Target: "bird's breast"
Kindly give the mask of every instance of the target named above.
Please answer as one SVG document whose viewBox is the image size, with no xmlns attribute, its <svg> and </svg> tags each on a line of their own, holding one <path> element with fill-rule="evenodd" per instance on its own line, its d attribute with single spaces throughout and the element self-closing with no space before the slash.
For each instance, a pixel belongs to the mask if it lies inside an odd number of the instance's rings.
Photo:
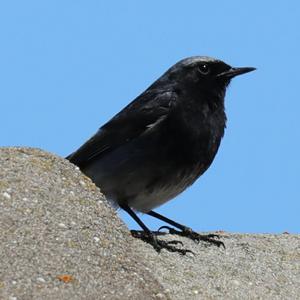
<svg viewBox="0 0 300 300">
<path fill-rule="evenodd" d="M 222 110 L 212 113 L 207 112 L 204 110 L 198 111 L 185 110 L 175 114 L 168 119 L 165 123 L 160 125 L 164 127 L 161 131 L 161 143 L 165 149 L 168 149 L 168 156 L 178 163 L 178 165 L 183 164 L 183 165 L 188 164 L 200 166 L 203 166 L 202 169 L 206 169 L 211 163 L 217 152 L 224 133 L 226 118 L 225 114 Z"/>
</svg>

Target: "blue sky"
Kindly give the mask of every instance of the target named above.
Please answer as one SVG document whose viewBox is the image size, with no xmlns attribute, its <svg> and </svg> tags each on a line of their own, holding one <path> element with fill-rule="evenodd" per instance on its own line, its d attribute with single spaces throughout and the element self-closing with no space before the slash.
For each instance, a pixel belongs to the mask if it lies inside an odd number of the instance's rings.
<svg viewBox="0 0 300 300">
<path fill-rule="evenodd" d="M 234 66 L 257 66 L 257 71 L 234 79 L 227 93 L 226 108 L 228 119 L 227 129 L 219 152 L 212 166 L 195 184 L 180 196 L 156 210 L 171 218 L 201 231 L 222 230 L 237 232 L 299 232 L 300 193 L 299 189 L 300 153 L 300 129 L 299 125 L 300 99 L 298 89 L 300 85 L 300 1 L 294 1 L 137 1 L 67 1 L 2 1 L 0 5 L 0 88 L 1 116 L 0 146 L 20 145 L 40 148 L 64 156 L 76 149 L 104 123 L 145 89 L 169 67 L 180 59 L 193 55 L 207 55 L 219 58 Z M 161 224 L 144 215 L 143 220 L 154 230 Z M 128 217 L 122 215 L 131 228 L 138 228 Z"/>
</svg>

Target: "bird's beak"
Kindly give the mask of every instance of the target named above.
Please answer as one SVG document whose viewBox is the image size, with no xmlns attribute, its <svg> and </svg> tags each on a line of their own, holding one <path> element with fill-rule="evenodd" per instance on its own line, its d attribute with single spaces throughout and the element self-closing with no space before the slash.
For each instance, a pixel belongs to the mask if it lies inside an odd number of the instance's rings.
<svg viewBox="0 0 300 300">
<path fill-rule="evenodd" d="M 246 73 L 256 70 L 256 68 L 250 67 L 241 67 L 237 68 L 231 68 L 228 70 L 217 75 L 217 77 L 227 78 L 230 79 L 236 76 Z"/>
</svg>

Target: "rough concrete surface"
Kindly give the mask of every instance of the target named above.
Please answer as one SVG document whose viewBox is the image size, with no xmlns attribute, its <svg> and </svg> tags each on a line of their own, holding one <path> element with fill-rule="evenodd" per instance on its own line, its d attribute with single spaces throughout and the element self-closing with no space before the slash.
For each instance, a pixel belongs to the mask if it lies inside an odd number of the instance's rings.
<svg viewBox="0 0 300 300">
<path fill-rule="evenodd" d="M 97 187 L 74 166 L 65 160 L 40 150 L 27 148 L 0 148 L 0 299 L 16 300 L 21 299 L 300 299 L 300 236 L 288 234 L 271 235 L 265 234 L 255 235 L 220 233 L 227 249 L 218 248 L 201 243 L 197 244 L 185 238 L 166 235 L 158 238 L 182 240 L 184 246 L 195 253 L 184 256 L 162 250 L 159 254 L 149 245 L 132 237 L 113 209 L 109 206 Z"/>
<path fill-rule="evenodd" d="M 127 299 L 139 299 L 143 297 L 151 299 L 163 299 L 167 298 L 161 285 L 136 253 L 132 244 L 133 239 L 128 232 L 126 226 L 122 223 L 113 209 L 108 206 L 98 188 L 74 166 L 67 161 L 50 154 L 35 149 L 13 148 L 1 148 L 0 153 L 0 294 L 0 299 Z"/>
</svg>

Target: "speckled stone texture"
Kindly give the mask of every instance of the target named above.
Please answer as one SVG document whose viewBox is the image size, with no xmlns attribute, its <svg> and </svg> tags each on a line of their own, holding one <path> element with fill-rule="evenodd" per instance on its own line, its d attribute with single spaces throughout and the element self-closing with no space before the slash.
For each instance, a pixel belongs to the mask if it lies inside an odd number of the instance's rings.
<svg viewBox="0 0 300 300">
<path fill-rule="evenodd" d="M 289 234 L 270 235 L 266 234 L 255 235 L 220 233 L 227 249 L 219 248 L 202 243 L 197 244 L 185 238 L 168 235 L 158 237 L 169 240 L 175 239 L 183 241 L 185 247 L 195 252 L 184 256 L 163 250 L 159 255 L 150 245 L 131 237 L 126 227 L 118 217 L 116 213 L 106 202 L 98 188 L 75 167 L 65 160 L 40 150 L 27 148 L 0 148 L 0 299 L 144 299 L 300 299 L 300 236 Z"/>
<path fill-rule="evenodd" d="M 122 223 L 113 209 L 109 207 L 98 188 L 73 165 L 63 159 L 37 149 L 13 148 L 0 148 L 0 294 L 0 299 L 16 300 L 21 299 L 102 299 L 168 299 L 161 285 L 144 263 L 143 258 L 136 253 L 132 244 L 133 239 L 128 232 L 126 226 Z"/>
<path fill-rule="evenodd" d="M 152 268 L 154 276 L 158 278 L 168 292 L 170 291 L 172 299 L 268 299 L 300 299 L 300 236 L 287 234 L 273 235 L 263 234 L 259 235 L 241 234 L 232 234 L 222 233 L 222 239 L 226 245 L 226 249 L 219 248 L 202 244 L 197 244 L 184 238 L 180 239 L 188 249 L 192 250 L 196 254 L 183 257 L 163 251 L 159 256 L 142 244 L 138 249 L 143 255 L 149 265 L 156 266 Z M 171 239 L 167 235 L 165 239 Z"/>
</svg>

